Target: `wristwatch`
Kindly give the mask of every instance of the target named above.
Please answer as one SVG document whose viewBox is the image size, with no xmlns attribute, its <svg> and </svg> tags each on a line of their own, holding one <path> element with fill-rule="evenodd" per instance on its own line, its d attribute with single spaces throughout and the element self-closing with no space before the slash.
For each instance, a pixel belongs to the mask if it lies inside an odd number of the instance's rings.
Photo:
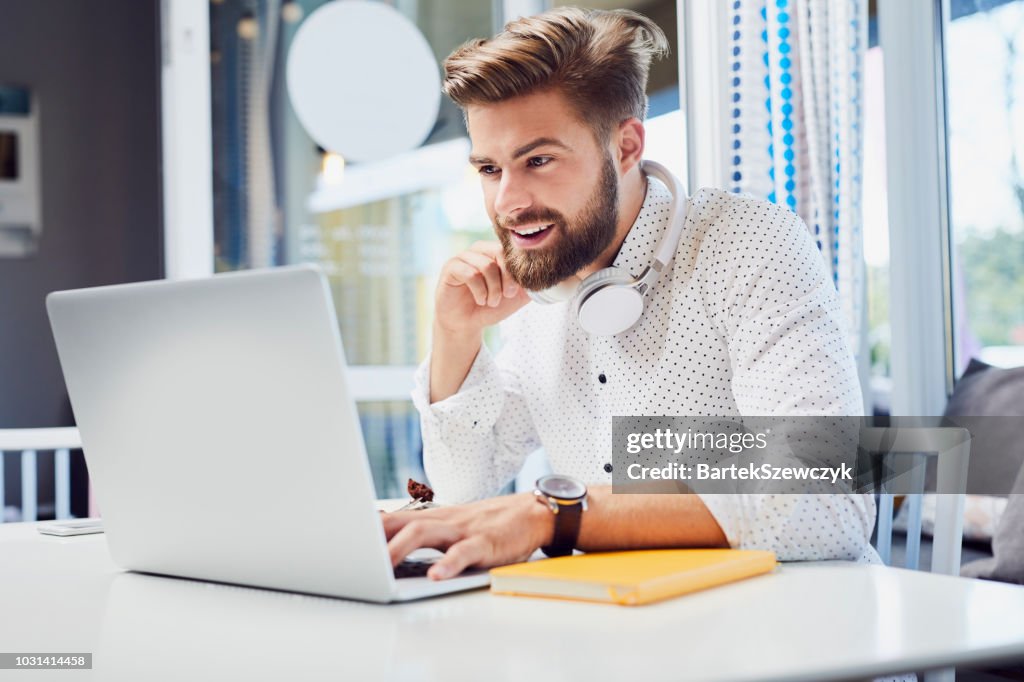
<svg viewBox="0 0 1024 682">
<path fill-rule="evenodd" d="M 587 489 L 585 485 L 572 477 L 560 475 L 547 475 L 537 480 L 534 492 L 537 500 L 549 508 L 554 517 L 554 532 L 551 544 L 540 548 L 549 557 L 566 556 L 572 554 L 578 540 L 583 512 L 587 510 Z"/>
</svg>

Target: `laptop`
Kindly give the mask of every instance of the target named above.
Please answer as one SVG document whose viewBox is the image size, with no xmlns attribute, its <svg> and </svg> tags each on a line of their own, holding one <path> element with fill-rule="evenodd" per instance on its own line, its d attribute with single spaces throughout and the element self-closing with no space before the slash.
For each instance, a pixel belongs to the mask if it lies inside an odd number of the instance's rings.
<svg viewBox="0 0 1024 682">
<path fill-rule="evenodd" d="M 355 404 L 349 388 L 346 365 L 328 282 L 318 267 L 305 265 L 218 275 L 206 279 L 148 282 L 51 293 L 46 302 L 54 337 L 113 561 L 121 567 L 142 572 L 376 602 L 403 601 L 485 586 L 490 582 L 486 571 L 437 582 L 422 576 L 396 578 L 390 562 Z"/>
</svg>

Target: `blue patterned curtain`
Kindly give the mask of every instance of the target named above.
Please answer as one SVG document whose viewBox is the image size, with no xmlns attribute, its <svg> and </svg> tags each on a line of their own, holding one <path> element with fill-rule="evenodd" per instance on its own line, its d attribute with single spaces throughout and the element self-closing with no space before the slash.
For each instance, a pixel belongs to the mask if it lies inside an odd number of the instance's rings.
<svg viewBox="0 0 1024 682">
<path fill-rule="evenodd" d="M 729 89 L 731 125 L 728 129 L 729 183 L 734 192 L 745 192 L 784 205 L 801 216 L 814 236 L 837 287 L 848 326 L 851 347 L 859 356 L 864 299 L 864 279 L 861 201 L 863 90 L 864 57 L 867 44 L 867 0 L 733 0 L 729 18 Z"/>
</svg>

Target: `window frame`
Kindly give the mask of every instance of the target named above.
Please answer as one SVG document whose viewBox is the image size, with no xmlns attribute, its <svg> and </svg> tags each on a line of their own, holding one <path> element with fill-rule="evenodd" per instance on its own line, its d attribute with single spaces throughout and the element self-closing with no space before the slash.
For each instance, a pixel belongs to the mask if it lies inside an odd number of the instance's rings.
<svg viewBox="0 0 1024 682">
<path fill-rule="evenodd" d="M 951 266 L 951 238 L 948 190 L 946 97 L 943 38 L 950 14 L 949 0 L 878 0 L 879 41 L 884 59 L 888 213 L 890 228 L 890 322 L 892 330 L 893 415 L 941 415 L 954 383 Z"/>
<path fill-rule="evenodd" d="M 164 251 L 164 275 L 168 280 L 211 276 L 214 270 L 213 188 L 209 10 L 208 0 L 160 0 L 161 36 L 161 144 L 163 179 Z"/>
</svg>

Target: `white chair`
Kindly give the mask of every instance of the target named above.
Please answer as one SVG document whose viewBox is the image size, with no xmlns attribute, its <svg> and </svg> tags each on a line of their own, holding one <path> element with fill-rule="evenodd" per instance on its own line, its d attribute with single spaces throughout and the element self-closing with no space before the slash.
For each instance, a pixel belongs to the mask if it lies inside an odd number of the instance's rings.
<svg viewBox="0 0 1024 682">
<path fill-rule="evenodd" d="M 869 453 L 880 456 L 891 477 L 881 482 L 876 533 L 876 548 L 886 565 L 891 565 L 894 495 L 891 490 L 908 491 L 904 503 L 909 505 L 906 560 L 905 568 L 918 569 L 922 521 L 921 507 L 925 484 L 925 465 L 929 457 L 936 457 L 936 477 L 937 503 L 930 572 L 959 576 L 963 527 L 963 516 L 970 449 L 970 433 L 964 428 L 900 426 L 889 427 L 866 427 L 861 429 L 860 446 Z M 954 668 L 920 671 L 917 677 L 925 682 L 954 682 L 956 675 Z"/>
<path fill-rule="evenodd" d="M 867 452 L 881 454 L 886 465 L 897 473 L 887 481 L 883 481 L 879 493 L 876 548 L 886 565 L 891 563 L 893 520 L 893 489 L 908 492 L 905 503 L 909 505 L 906 562 L 906 568 L 918 569 L 921 539 L 921 507 L 924 490 L 926 457 L 936 458 L 936 475 L 937 504 L 930 572 L 959 576 L 963 527 L 963 516 L 970 449 L 970 434 L 966 429 L 953 427 L 919 427 L 898 425 L 890 427 L 867 427 L 862 429 L 861 444 Z"/>
<path fill-rule="evenodd" d="M 0 524 L 4 519 L 5 500 L 4 461 L 8 454 L 20 455 L 22 501 L 21 516 L 22 521 L 36 521 L 38 516 L 37 492 L 38 480 L 38 452 L 43 451 L 54 451 L 55 468 L 55 514 L 57 519 L 71 518 L 70 505 L 70 450 L 82 447 L 78 429 L 73 427 L 28 429 L 0 429 Z"/>
</svg>

